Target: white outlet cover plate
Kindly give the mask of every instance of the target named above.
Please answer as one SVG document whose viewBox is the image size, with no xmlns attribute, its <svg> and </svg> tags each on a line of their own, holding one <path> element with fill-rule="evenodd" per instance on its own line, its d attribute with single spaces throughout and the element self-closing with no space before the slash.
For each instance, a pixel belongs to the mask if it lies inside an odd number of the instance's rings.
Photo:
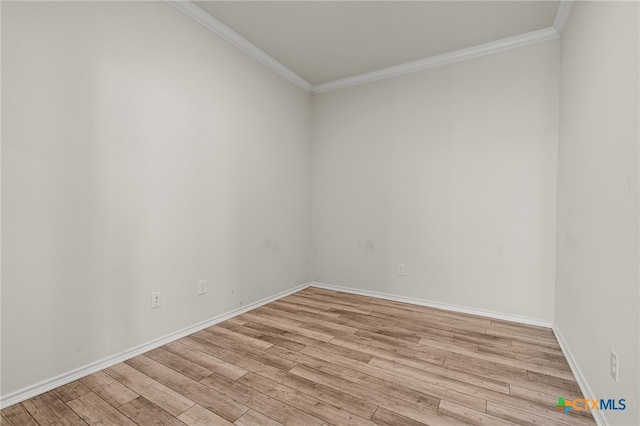
<svg viewBox="0 0 640 426">
<path fill-rule="evenodd" d="M 617 353 L 612 349 L 610 351 L 610 374 L 613 379 L 618 383 L 619 381 L 619 358 Z"/>
<path fill-rule="evenodd" d="M 151 308 L 154 309 L 160 307 L 161 305 L 160 293 L 158 292 L 152 292 L 151 297 Z"/>
</svg>

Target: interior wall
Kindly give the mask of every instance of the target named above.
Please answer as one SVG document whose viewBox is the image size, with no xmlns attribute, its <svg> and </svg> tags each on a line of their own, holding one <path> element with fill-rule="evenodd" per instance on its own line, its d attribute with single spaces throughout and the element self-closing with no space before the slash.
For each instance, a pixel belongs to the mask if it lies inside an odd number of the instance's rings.
<svg viewBox="0 0 640 426">
<path fill-rule="evenodd" d="M 596 398 L 627 399 L 627 409 L 623 411 L 602 411 L 610 423 L 622 425 L 640 424 L 640 397 L 639 342 L 640 334 L 639 217 L 639 140 L 639 31 L 640 11 L 638 2 L 575 2 L 562 36 L 561 92 L 558 192 L 557 245 L 556 323 Z M 619 354 L 619 384 L 609 376 L 609 349 L 613 349 Z"/>
<path fill-rule="evenodd" d="M 315 96 L 312 115 L 310 97 L 164 3 L 2 2 L 2 395 L 310 280 L 342 285 L 550 321 L 555 319 L 596 395 L 638 402 L 639 272 L 638 97 L 638 4 L 575 3 L 563 36 L 558 191 L 557 276 L 555 236 L 559 42 L 552 41 L 400 77 Z M 608 376 L 608 348 L 621 354 L 621 381 L 616 385 Z M 637 409 L 606 415 L 616 424 L 638 424 Z M 150 291 L 161 291 L 163 307 L 150 310 Z M 208 295 L 197 297 L 197 280 L 208 278 Z M 398 262 L 406 265 L 406 276 L 396 275 Z M 314 218 L 309 222 L 309 194 Z"/>
<path fill-rule="evenodd" d="M 553 320 L 554 304 L 556 181 L 559 73 L 559 40 L 554 40 L 313 97 L 311 274 L 313 281 L 463 306 L 549 322 Z M 397 264 L 405 264 L 405 276 L 397 276 Z"/>
<path fill-rule="evenodd" d="M 309 204 L 310 96 L 163 2 L 2 2 L 2 338 L 2 395 L 7 394 L 308 281 Z M 149 297 L 153 291 L 161 292 L 162 308 L 151 310 Z M 208 294 L 198 297 L 198 279 L 207 278 Z"/>
</svg>

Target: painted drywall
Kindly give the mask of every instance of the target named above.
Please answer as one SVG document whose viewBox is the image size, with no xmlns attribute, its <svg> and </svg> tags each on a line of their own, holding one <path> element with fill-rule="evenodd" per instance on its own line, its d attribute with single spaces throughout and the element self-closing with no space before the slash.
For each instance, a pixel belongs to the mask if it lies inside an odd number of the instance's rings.
<svg viewBox="0 0 640 426">
<path fill-rule="evenodd" d="M 556 322 L 595 398 L 624 398 L 628 402 L 626 411 L 600 411 L 612 425 L 640 425 L 639 369 L 640 355 L 639 255 L 639 115 L 639 6 L 637 2 L 575 2 L 562 36 L 557 235 Z M 609 376 L 609 352 L 612 347 L 619 355 L 619 384 Z"/>
<path fill-rule="evenodd" d="M 555 255 L 556 174 L 559 74 L 559 40 L 555 40 L 313 97 L 311 274 L 314 281 L 462 306 L 548 322 L 553 320 Z M 397 276 L 396 264 L 404 264 L 406 276 Z"/>
<path fill-rule="evenodd" d="M 310 111 L 311 97 L 164 2 L 2 2 L 2 324 L 2 395 L 7 394 L 308 281 Z M 150 310 L 150 292 L 161 291 L 162 308 Z M 197 291 L 199 278 L 207 278 L 208 294 L 198 297 Z"/>
</svg>

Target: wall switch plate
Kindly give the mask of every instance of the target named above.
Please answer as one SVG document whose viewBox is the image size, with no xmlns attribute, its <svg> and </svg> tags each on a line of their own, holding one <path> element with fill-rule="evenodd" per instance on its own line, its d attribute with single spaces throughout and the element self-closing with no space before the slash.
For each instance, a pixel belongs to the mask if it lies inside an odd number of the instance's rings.
<svg viewBox="0 0 640 426">
<path fill-rule="evenodd" d="M 612 348 L 610 351 L 610 374 L 613 379 L 618 383 L 619 381 L 619 362 L 618 355 Z"/>
<path fill-rule="evenodd" d="M 153 309 L 158 308 L 161 306 L 160 293 L 158 292 L 152 292 L 151 295 L 151 308 Z"/>
<path fill-rule="evenodd" d="M 397 275 L 400 276 L 404 276 L 405 274 L 405 265 L 403 264 L 398 264 L 397 267 Z"/>
<path fill-rule="evenodd" d="M 198 295 L 202 295 L 206 293 L 207 292 L 206 287 L 206 279 L 200 279 L 198 283 Z"/>
</svg>

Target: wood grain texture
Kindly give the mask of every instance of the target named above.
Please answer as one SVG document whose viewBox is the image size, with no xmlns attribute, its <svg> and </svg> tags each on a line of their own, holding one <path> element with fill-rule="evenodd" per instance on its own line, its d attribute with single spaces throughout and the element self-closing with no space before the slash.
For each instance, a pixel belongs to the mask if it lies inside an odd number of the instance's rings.
<svg viewBox="0 0 640 426">
<path fill-rule="evenodd" d="M 175 416 L 179 415 L 195 404 L 193 401 L 167 387 L 132 367 L 122 363 L 104 370 L 112 377 L 158 406 Z"/>
<path fill-rule="evenodd" d="M 543 328 L 311 287 L 178 340 L 1 411 L 2 425 L 22 426 L 47 425 L 234 425 L 238 426 L 315 425 L 498 425 L 595 425 L 590 412 L 564 413 L 554 407 L 559 396 L 568 399 L 583 397 L 551 329 Z"/>
<path fill-rule="evenodd" d="M 85 377 L 79 380 L 100 397 L 116 408 L 121 406 L 139 397 L 139 395 L 130 388 L 126 386 L 104 372 L 101 371 Z"/>
<path fill-rule="evenodd" d="M 23 402 L 22 405 L 39 425 L 86 425 L 87 423 L 80 418 L 70 407 L 61 400 L 52 392 L 47 392 Z M 15 424 L 14 420 L 11 421 Z"/>
<path fill-rule="evenodd" d="M 184 426 L 184 423 L 178 419 L 142 397 L 139 397 L 118 408 L 118 409 L 135 423 L 141 425 Z"/>
<path fill-rule="evenodd" d="M 246 413 L 235 422 L 233 423 L 237 426 L 281 426 L 282 424 L 253 410 L 250 410 Z"/>
<path fill-rule="evenodd" d="M 180 415 L 178 419 L 190 426 L 205 426 L 209 425 L 222 426 L 232 426 L 233 424 L 211 411 L 197 404 L 188 410 Z"/>
<path fill-rule="evenodd" d="M 113 425 L 134 426 L 135 424 L 124 415 L 94 393 L 91 392 L 68 402 L 66 404 L 89 424 L 96 425 Z"/>
<path fill-rule="evenodd" d="M 27 411 L 22 404 L 17 404 L 2 410 L 1 415 L 2 425 L 18 425 L 33 426 L 38 424 L 34 419 Z"/>
</svg>

